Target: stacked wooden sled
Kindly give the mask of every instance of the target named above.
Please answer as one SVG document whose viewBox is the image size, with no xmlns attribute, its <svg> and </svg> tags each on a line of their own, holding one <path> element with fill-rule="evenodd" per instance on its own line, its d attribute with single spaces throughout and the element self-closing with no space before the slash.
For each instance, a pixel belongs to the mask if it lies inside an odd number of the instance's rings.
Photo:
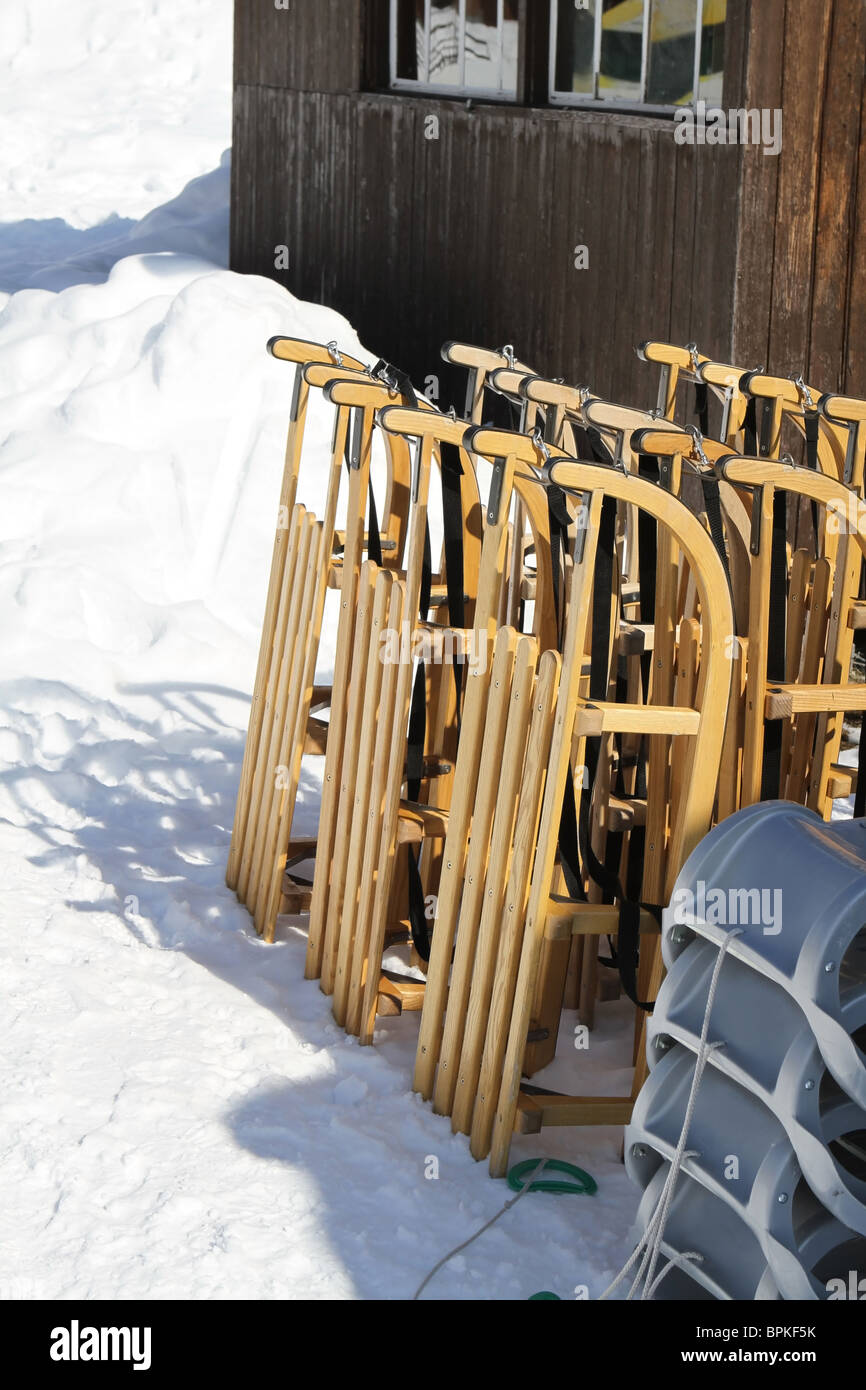
<svg viewBox="0 0 866 1390">
<path fill-rule="evenodd" d="M 685 859 L 715 823 L 760 800 L 789 798 L 829 818 L 835 798 L 866 795 L 866 774 L 842 764 L 845 717 L 866 709 L 866 686 L 850 680 L 856 633 L 866 625 L 863 591 L 866 403 L 704 358 L 696 348 L 646 342 L 638 351 L 655 378 L 646 410 L 603 400 L 586 388 L 539 377 L 513 355 L 450 342 L 442 356 L 468 375 L 464 416 L 439 411 L 384 361 L 369 369 L 330 346 L 277 338 L 268 349 L 293 369 L 285 470 L 256 681 L 226 877 L 268 942 L 284 913 L 307 924 L 306 975 L 332 997 L 334 1018 L 365 1045 L 373 1042 L 377 1016 L 421 1012 L 413 1085 L 499 1175 L 505 1174 L 512 1134 L 551 1125 L 626 1124 L 643 1078 L 641 1027 L 662 980 L 659 917 Z M 598 1005 L 623 993 L 635 1003 L 635 1084 L 630 1096 L 564 1095 L 529 1081 L 554 1059 L 564 1007 L 592 1028 Z M 323 790 L 318 833 L 305 839 L 293 830 L 303 757 L 319 758 Z M 315 395 L 334 413 L 330 458 L 304 447 L 308 411 Z M 338 616 L 332 681 L 316 683 L 326 601 L 333 590 Z M 300 504 L 306 467 L 328 477 L 321 516 Z M 569 1046 L 579 1093 L 581 1052 Z"/>
</svg>

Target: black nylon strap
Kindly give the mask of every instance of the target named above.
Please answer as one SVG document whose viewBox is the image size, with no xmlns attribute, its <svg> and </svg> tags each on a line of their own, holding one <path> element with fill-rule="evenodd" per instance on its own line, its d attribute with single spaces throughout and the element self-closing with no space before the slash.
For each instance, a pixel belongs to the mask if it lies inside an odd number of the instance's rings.
<svg viewBox="0 0 866 1390">
<path fill-rule="evenodd" d="M 410 712 L 407 755 L 407 796 L 410 801 L 418 801 L 424 773 L 424 750 L 426 738 L 426 667 L 422 661 L 417 670 L 413 690 Z M 431 945 L 427 921 L 424 890 L 419 867 L 419 858 L 412 845 L 407 845 L 408 889 L 408 904 L 410 928 L 413 944 L 419 956 L 425 961 L 429 960 Z"/>
<path fill-rule="evenodd" d="M 697 383 L 695 387 L 695 413 L 701 434 L 705 436 L 709 436 L 709 389 L 706 383 Z"/>
<path fill-rule="evenodd" d="M 818 447 L 820 435 L 820 416 L 818 411 L 807 409 L 804 413 L 804 421 L 806 448 L 806 456 L 807 466 L 814 471 L 818 471 L 819 465 Z"/>
<path fill-rule="evenodd" d="M 744 446 L 745 456 L 754 457 L 758 454 L 757 431 L 757 399 L 753 396 L 748 402 L 744 420 Z"/>
<path fill-rule="evenodd" d="M 812 470 L 817 472 L 819 468 L 818 446 L 820 434 L 820 417 L 818 411 L 807 409 L 804 414 L 805 437 L 806 447 L 806 464 Z M 810 506 L 814 543 L 814 553 L 816 560 L 819 555 L 819 509 L 816 501 L 812 500 Z"/>
<path fill-rule="evenodd" d="M 419 614 L 422 621 L 427 621 L 431 602 L 432 584 L 432 562 L 429 526 L 425 529 L 425 538 L 423 558 L 419 607 Z"/>
<path fill-rule="evenodd" d="M 613 457 L 600 432 L 594 427 L 590 426 L 586 431 L 586 435 L 593 460 L 599 463 L 613 464 Z"/>
<path fill-rule="evenodd" d="M 417 669 L 413 689 L 410 711 L 406 768 L 407 792 L 409 800 L 417 801 L 424 775 L 424 745 L 426 737 L 426 668 L 422 662 Z"/>
<path fill-rule="evenodd" d="M 426 665 L 422 660 L 417 669 L 411 702 L 407 752 L 407 794 L 410 801 L 418 801 L 424 771 L 424 756 L 427 726 L 426 711 Z M 429 960 L 430 938 L 426 917 L 423 887 L 419 870 L 419 858 L 412 845 L 408 845 L 409 921 L 415 949 L 423 960 Z M 429 525 L 425 532 L 425 539 L 419 612 L 422 622 L 427 620 L 431 599 L 432 567 Z"/>
<path fill-rule="evenodd" d="M 641 902 L 629 899 L 610 863 L 602 863 L 592 848 L 589 826 L 591 791 L 587 787 L 581 800 L 579 835 L 581 854 L 588 874 L 601 888 L 606 898 L 620 903 L 618 939 L 615 961 L 620 973 L 622 986 L 630 1000 L 639 1008 L 649 1013 L 654 1004 L 639 999 L 637 988 Z M 613 591 L 616 529 L 616 502 L 608 497 L 603 504 L 600 522 L 597 562 L 593 591 L 592 644 L 589 698 L 603 700 L 607 695 L 611 630 L 611 595 Z M 594 785 L 601 748 L 601 739 L 586 740 L 586 755 L 589 787 Z M 658 915 L 659 909 L 648 908 Z"/>
<path fill-rule="evenodd" d="M 372 481 L 371 479 L 368 486 L 369 500 L 368 539 L 367 550 L 368 558 L 381 569 L 383 562 L 382 558 L 381 537 L 379 526 L 378 517 Z"/>
<path fill-rule="evenodd" d="M 566 504 L 564 491 L 555 486 L 549 486 L 546 490 L 550 534 L 552 578 L 555 612 L 558 621 L 560 614 L 561 599 L 560 588 L 564 558 L 568 545 L 568 535 L 571 519 Z"/>
<path fill-rule="evenodd" d="M 409 800 L 418 800 L 424 769 L 424 752 L 426 740 L 426 669 L 422 661 L 417 671 L 411 701 L 407 748 L 407 791 Z M 414 947 L 423 960 L 430 960 L 430 939 L 426 917 L 426 906 L 418 859 L 410 844 L 407 848 L 409 913 L 410 927 Z M 381 359 L 371 370 L 371 376 L 388 384 L 399 392 L 406 406 L 417 410 L 418 400 L 408 374 Z M 426 622 L 430 608 L 432 584 L 432 562 L 429 523 L 425 528 L 425 535 L 419 603 L 419 617 Z"/>
<path fill-rule="evenodd" d="M 617 508 L 614 498 L 606 497 L 603 501 L 599 526 L 599 536 L 595 577 L 593 588 L 591 659 L 589 691 L 591 699 L 606 700 L 607 693 L 610 659 L 611 625 L 611 596 L 613 591 Z"/>
<path fill-rule="evenodd" d="M 404 405 L 412 409 L 417 409 L 418 399 L 409 375 L 392 364 L 380 358 L 370 371 L 371 376 L 398 391 L 402 397 Z"/>
<path fill-rule="evenodd" d="M 720 480 L 711 474 L 701 474 L 700 478 L 711 536 L 724 568 L 729 588 L 732 592 L 732 585 L 729 562 L 726 546 L 720 491 Z"/>
<path fill-rule="evenodd" d="M 582 799 L 579 831 L 581 853 L 589 876 L 601 887 L 606 898 L 619 901 L 618 943 L 611 962 L 619 969 L 622 986 L 631 1002 L 644 1012 L 651 1012 L 654 1007 L 652 1002 L 640 1000 L 637 989 L 637 975 L 639 960 L 640 918 L 642 910 L 649 911 L 661 922 L 661 908 L 628 897 L 621 884 L 617 874 L 599 860 L 592 848 L 589 831 L 589 794 Z M 587 740 L 587 762 L 590 779 L 594 781 L 600 749 L 600 739 Z"/>
<path fill-rule="evenodd" d="M 451 627 L 458 630 L 465 629 L 464 554 L 462 492 L 463 471 L 458 447 L 450 443 L 442 443 L 440 447 L 445 570 L 449 621 Z M 463 665 L 456 651 L 453 664 L 457 706 L 457 721 L 459 732 L 461 698 L 463 681 Z"/>
<path fill-rule="evenodd" d="M 774 494 L 768 639 L 767 680 L 771 683 L 784 683 L 786 676 L 786 635 L 787 613 L 787 494 L 778 490 Z M 780 793 L 782 739 L 783 725 L 781 720 L 765 721 L 764 753 L 762 775 L 761 800 L 776 799 Z M 756 496 L 755 505 L 760 506 L 760 498 Z"/>
<path fill-rule="evenodd" d="M 561 866 L 569 897 L 576 902 L 587 903 L 587 895 L 583 885 L 578 822 L 574 791 L 573 770 L 570 766 L 564 795 L 559 832 L 559 849 Z"/>
</svg>

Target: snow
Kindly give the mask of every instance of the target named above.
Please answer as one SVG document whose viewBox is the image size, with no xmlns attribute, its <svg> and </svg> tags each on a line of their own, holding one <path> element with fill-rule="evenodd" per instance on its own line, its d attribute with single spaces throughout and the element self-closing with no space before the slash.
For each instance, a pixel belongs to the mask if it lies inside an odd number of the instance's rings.
<svg viewBox="0 0 866 1390">
<path fill-rule="evenodd" d="M 292 374 L 263 351 L 275 332 L 331 340 L 369 360 L 350 325 L 329 309 L 300 302 L 271 282 L 226 271 L 231 0 L 82 0 L 73 7 L 21 0 L 0 12 L 0 488 L 0 626 L 3 656 L 0 695 L 1 1050 L 5 1117 L 0 1142 L 0 1298 L 407 1298 L 439 1259 L 496 1213 L 510 1194 L 410 1089 L 417 1017 L 382 1021 L 374 1048 L 361 1049 L 334 1024 L 327 999 L 303 976 L 304 934 L 288 922 L 274 947 L 262 946 L 223 877 L 261 624 Z M 596 1198 L 530 1196 L 434 1279 L 425 1298 L 521 1299 L 548 1287 L 567 1299 L 582 1284 L 596 1297 L 623 1262 L 637 1199 L 619 1161 L 621 1131 L 601 1129 L 515 1141 L 514 1160 L 546 1153 L 585 1165 L 601 1183 Z M 592 1039 L 583 1090 L 614 1094 L 629 1087 L 623 1014 L 607 1008 Z M 569 1017 L 551 1083 L 576 1084 Z M 327 448 L 330 418 L 319 403 L 309 425 L 312 450 Z M 314 764 L 303 773 L 304 818 L 314 826 L 318 788 Z M 309 506 L 322 501 L 310 467 L 300 495 Z M 322 672 L 332 657 L 332 629 L 323 644 Z"/>
</svg>

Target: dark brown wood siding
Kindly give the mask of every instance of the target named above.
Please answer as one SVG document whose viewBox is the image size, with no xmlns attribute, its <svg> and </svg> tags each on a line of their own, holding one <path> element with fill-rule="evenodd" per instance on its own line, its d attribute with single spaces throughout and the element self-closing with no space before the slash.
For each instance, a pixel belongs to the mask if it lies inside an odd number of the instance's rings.
<svg viewBox="0 0 866 1390">
<path fill-rule="evenodd" d="M 463 103 L 363 89 L 381 83 L 387 7 L 381 0 L 291 0 L 290 11 L 277 11 L 272 0 L 237 0 L 232 230 L 232 268 L 275 278 L 300 297 L 328 303 L 351 319 L 369 348 L 407 367 L 418 380 L 445 373 L 437 353 L 446 337 L 514 346 L 537 370 L 588 383 L 602 394 L 645 402 L 654 390 L 650 372 L 636 360 L 633 345 L 648 336 L 696 342 L 706 354 L 781 371 L 808 369 L 818 385 L 866 392 L 866 345 L 859 327 L 866 307 L 866 250 L 858 230 L 866 213 L 866 163 L 859 176 L 866 41 L 864 0 L 730 0 L 725 105 L 755 104 L 784 109 L 784 145 L 778 160 L 757 149 L 677 146 L 672 122 L 646 117 Z M 275 271 L 275 247 L 289 247 L 289 271 Z M 575 247 L 588 247 L 589 269 L 575 269 Z M 428 117 L 439 119 L 439 139 L 427 139 Z"/>
<path fill-rule="evenodd" d="M 758 148 L 744 151 L 738 247 L 738 288 L 734 335 L 737 360 L 767 366 L 777 374 L 803 373 L 820 389 L 866 395 L 866 236 L 866 4 L 861 0 L 765 0 L 751 7 L 746 93 L 748 105 L 783 110 L 783 144 L 779 160 L 765 158 Z"/>
</svg>

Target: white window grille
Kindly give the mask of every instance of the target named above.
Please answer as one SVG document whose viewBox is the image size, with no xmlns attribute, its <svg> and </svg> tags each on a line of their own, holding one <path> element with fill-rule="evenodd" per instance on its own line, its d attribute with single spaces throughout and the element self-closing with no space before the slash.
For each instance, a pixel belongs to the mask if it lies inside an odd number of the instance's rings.
<svg viewBox="0 0 866 1390">
<path fill-rule="evenodd" d="M 613 105 L 628 109 L 664 112 L 702 100 L 717 106 L 722 100 L 725 26 L 728 0 L 552 0 L 550 79 L 550 100 L 554 103 L 588 106 Z"/>
<path fill-rule="evenodd" d="M 391 84 L 393 88 L 468 97 L 475 96 L 514 101 L 517 93 L 518 43 L 518 0 L 391 0 Z"/>
</svg>

